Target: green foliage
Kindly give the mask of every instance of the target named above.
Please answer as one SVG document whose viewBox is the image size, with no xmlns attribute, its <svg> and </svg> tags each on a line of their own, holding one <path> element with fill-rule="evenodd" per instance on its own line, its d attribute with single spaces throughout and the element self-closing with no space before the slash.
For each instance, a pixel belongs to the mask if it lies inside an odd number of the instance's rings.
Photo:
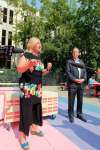
<svg viewBox="0 0 100 150">
<path fill-rule="evenodd" d="M 46 64 L 49 62 L 52 62 L 53 64 L 53 70 L 55 70 L 58 66 L 59 55 L 59 51 L 60 49 L 56 47 L 54 43 L 47 42 L 46 44 L 46 41 L 43 45 L 43 51 L 41 55 L 41 57 L 45 65 L 46 68 Z"/>
<path fill-rule="evenodd" d="M 98 0 L 80 0 L 80 6 L 77 12 L 77 14 L 75 26 L 76 31 L 75 35 L 75 39 L 73 44 L 75 44 L 79 46 L 82 50 L 82 56 L 87 65 L 92 67 L 95 68 L 99 66 L 100 68 L 100 37 L 99 33 L 97 33 L 100 29 L 100 28 L 98 25 L 99 30 L 97 31 L 96 29 L 98 21 L 99 23 L 100 17 L 100 1 Z"/>
<path fill-rule="evenodd" d="M 43 48 L 42 57 L 43 60 L 46 64 L 48 60 L 49 61 L 53 62 L 54 70 L 53 70 L 55 73 L 58 68 L 64 73 L 65 72 L 66 60 L 69 54 L 69 50 L 70 46 L 78 46 L 82 51 L 82 57 L 86 64 L 91 67 L 95 68 L 100 67 L 100 0 L 79 0 L 79 7 L 76 8 L 76 1 L 78 0 L 74 0 L 72 4 L 71 3 L 71 7 L 66 0 L 40 0 L 41 2 L 41 6 L 40 8 L 36 8 L 36 0 L 32 0 L 30 5 L 28 4 L 26 0 L 9 0 L 10 3 L 13 3 L 13 5 L 17 6 L 22 9 L 19 9 L 22 16 L 22 20 L 16 24 L 16 32 L 14 37 L 17 42 L 17 43 L 22 42 L 24 49 L 26 45 L 26 39 L 30 38 L 28 37 L 36 36 L 40 38 L 43 44 Z M 39 12 L 39 16 L 36 15 L 36 12 Z"/>
<path fill-rule="evenodd" d="M 20 75 L 21 74 L 17 73 L 16 69 L 2 69 L 3 73 L 1 74 L 0 72 L 0 83 L 10 83 L 8 82 L 12 83 L 10 82 L 14 83 L 18 83 L 18 82 Z M 1 72 L 1 68 L 0 70 Z"/>
</svg>

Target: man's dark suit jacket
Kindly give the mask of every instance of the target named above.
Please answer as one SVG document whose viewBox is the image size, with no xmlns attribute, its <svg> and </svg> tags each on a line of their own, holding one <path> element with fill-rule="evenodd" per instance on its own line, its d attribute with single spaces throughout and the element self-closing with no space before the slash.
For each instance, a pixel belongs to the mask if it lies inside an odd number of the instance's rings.
<svg viewBox="0 0 100 150">
<path fill-rule="evenodd" d="M 75 79 L 79 79 L 79 74 L 78 67 L 73 65 L 74 63 L 75 65 L 75 61 L 73 59 L 69 59 L 66 66 L 67 82 L 67 83 L 69 87 L 75 87 L 79 85 L 79 84 L 74 82 Z M 86 75 L 86 71 L 85 66 L 82 60 L 79 59 L 80 65 L 81 63 L 84 67 L 81 68 L 81 72 L 80 79 L 85 79 L 86 81 L 87 76 Z"/>
</svg>

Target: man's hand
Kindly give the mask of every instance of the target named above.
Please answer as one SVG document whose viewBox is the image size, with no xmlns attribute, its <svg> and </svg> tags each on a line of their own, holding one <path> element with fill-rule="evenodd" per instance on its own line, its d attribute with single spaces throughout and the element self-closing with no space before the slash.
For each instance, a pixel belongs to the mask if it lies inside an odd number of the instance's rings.
<svg viewBox="0 0 100 150">
<path fill-rule="evenodd" d="M 85 80 L 84 79 L 80 79 L 80 83 L 83 83 Z"/>
<path fill-rule="evenodd" d="M 75 79 L 74 81 L 79 84 L 83 83 L 84 81 L 84 79 Z"/>
</svg>

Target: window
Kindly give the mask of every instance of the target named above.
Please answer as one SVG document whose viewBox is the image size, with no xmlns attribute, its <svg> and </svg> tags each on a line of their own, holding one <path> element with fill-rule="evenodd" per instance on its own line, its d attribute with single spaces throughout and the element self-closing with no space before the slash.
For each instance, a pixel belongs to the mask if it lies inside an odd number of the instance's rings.
<svg viewBox="0 0 100 150">
<path fill-rule="evenodd" d="M 9 31 L 8 36 L 8 45 L 12 45 L 12 33 L 13 32 Z"/>
<path fill-rule="evenodd" d="M 2 24 L 3 16 L 3 10 L 1 6 L 0 7 L 0 24 Z"/>
<path fill-rule="evenodd" d="M 9 24 L 13 24 L 13 12 L 14 11 L 10 10 L 9 20 Z"/>
<path fill-rule="evenodd" d="M 5 45 L 6 43 L 6 30 L 2 30 L 2 45 Z"/>
<path fill-rule="evenodd" d="M 5 22 L 6 24 L 7 20 L 7 8 L 4 8 L 3 11 L 3 22 Z"/>
</svg>

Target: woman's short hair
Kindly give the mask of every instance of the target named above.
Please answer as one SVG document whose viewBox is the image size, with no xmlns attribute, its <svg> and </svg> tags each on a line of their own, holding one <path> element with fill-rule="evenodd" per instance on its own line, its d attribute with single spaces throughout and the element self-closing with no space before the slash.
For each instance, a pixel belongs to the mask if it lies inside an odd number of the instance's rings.
<svg viewBox="0 0 100 150">
<path fill-rule="evenodd" d="M 29 39 L 27 45 L 27 49 L 29 50 L 33 49 L 33 48 L 38 41 L 40 41 L 40 39 L 36 37 L 33 37 Z"/>
</svg>

